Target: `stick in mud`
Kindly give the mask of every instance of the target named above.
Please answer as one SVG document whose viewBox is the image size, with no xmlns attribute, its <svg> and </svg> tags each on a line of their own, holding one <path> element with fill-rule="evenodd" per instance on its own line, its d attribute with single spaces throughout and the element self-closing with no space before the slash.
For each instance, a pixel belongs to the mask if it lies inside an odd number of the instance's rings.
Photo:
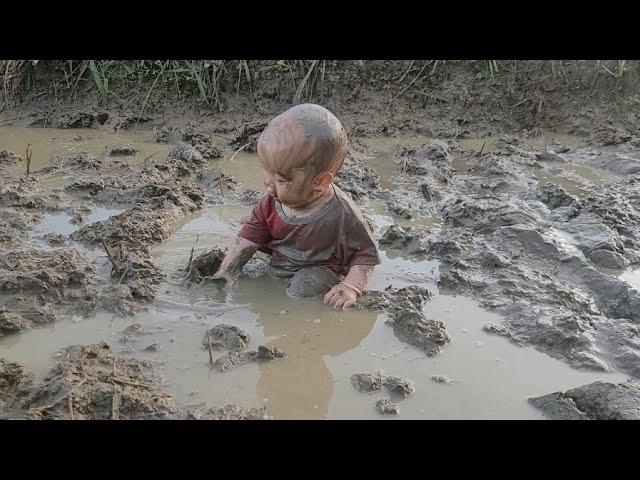
<svg viewBox="0 0 640 480">
<path fill-rule="evenodd" d="M 25 154 L 26 162 L 26 175 L 28 178 L 30 171 L 30 167 L 32 155 L 31 144 L 28 144 L 26 148 Z"/>
<path fill-rule="evenodd" d="M 105 239 L 101 239 L 101 243 L 104 249 L 105 250 L 114 270 L 117 274 L 119 273 L 120 269 L 117 263 L 113 257 L 112 257 L 111 253 L 106 244 L 104 240 Z"/>
<path fill-rule="evenodd" d="M 212 366 L 214 362 L 213 360 L 211 344 L 210 338 L 208 338 L 207 341 L 207 345 L 209 356 L 209 361 Z"/>
</svg>

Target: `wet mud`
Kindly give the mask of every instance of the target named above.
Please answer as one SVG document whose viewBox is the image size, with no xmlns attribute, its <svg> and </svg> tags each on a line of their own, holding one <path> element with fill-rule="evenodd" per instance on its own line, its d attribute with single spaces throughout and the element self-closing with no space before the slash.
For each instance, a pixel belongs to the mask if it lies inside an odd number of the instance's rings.
<svg viewBox="0 0 640 480">
<path fill-rule="evenodd" d="M 640 146 L 626 136 L 589 145 L 516 136 L 480 141 L 387 138 L 376 142 L 356 139 L 336 182 L 360 204 L 384 253 L 384 263 L 354 312 L 364 329 L 343 345 L 327 331 L 315 340 L 313 331 L 330 321 L 334 330 L 349 321 L 320 312 L 318 298 L 327 286 L 302 294 L 310 281 L 326 284 L 336 280 L 302 275 L 298 285 L 265 278 L 266 260 L 259 255 L 245 267 L 240 283 L 239 293 L 221 292 L 206 281 L 218 270 L 225 248 L 260 193 L 259 174 L 247 168 L 261 121 L 216 137 L 209 131 L 189 126 L 159 129 L 141 144 L 126 136 L 91 151 L 53 152 L 47 162 L 39 157 L 28 177 L 20 154 L 7 150 L 0 152 L 0 333 L 9 340 L 58 322 L 104 320 L 106 314 L 133 320 L 189 314 L 198 336 L 186 350 L 201 357 L 191 368 L 214 372 L 212 378 L 231 389 L 259 371 L 256 390 L 276 399 L 294 386 L 275 388 L 309 372 L 318 384 L 332 383 L 341 397 L 360 402 L 338 383 L 347 384 L 351 390 L 389 393 L 370 408 L 386 415 L 421 411 L 412 403 L 426 383 L 450 395 L 466 383 L 459 373 L 436 368 L 466 335 L 433 304 L 441 296 L 473 298 L 488 313 L 473 348 L 482 349 L 485 336 L 501 336 L 517 346 L 530 347 L 582 371 L 640 378 L 640 292 L 635 282 L 640 256 Z M 0 398 L 3 418 L 263 418 L 270 414 L 256 392 L 243 404 L 231 402 L 225 408 L 187 408 L 188 401 L 166 392 L 150 356 L 176 355 L 166 322 L 148 330 L 119 332 L 117 349 L 93 340 L 64 349 L 44 375 L 31 374 L 7 355 L 0 365 Z M 637 411 L 637 385 L 633 379 L 625 383 L 598 382 L 540 397 L 545 391 L 531 391 L 532 405 L 551 418 L 631 418 Z M 434 362 L 434 369 L 419 379 L 401 368 L 397 377 L 380 374 L 351 374 L 377 370 L 362 360 L 335 376 L 327 375 L 327 356 L 349 356 L 372 338 L 383 339 L 403 353 L 385 351 L 384 356 L 403 365 Z M 105 117 L 98 113 L 58 119 L 65 128 L 97 127 Z M 315 393 L 301 417 L 314 417 L 313 406 L 325 417 L 330 410 L 326 392 Z M 169 258 L 158 252 L 173 241 L 181 253 Z M 280 417 L 285 407 L 272 406 Z M 259 326 L 247 328 L 250 317 Z"/>
</svg>

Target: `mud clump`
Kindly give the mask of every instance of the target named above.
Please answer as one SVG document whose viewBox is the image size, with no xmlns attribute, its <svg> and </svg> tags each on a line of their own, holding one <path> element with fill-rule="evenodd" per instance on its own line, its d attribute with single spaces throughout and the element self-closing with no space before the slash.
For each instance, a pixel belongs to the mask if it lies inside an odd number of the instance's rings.
<svg viewBox="0 0 640 480">
<path fill-rule="evenodd" d="M 250 363 L 268 361 L 285 357 L 286 356 L 285 352 L 274 347 L 268 347 L 260 345 L 257 351 L 232 352 L 217 359 L 213 364 L 213 368 L 220 372 L 224 372 L 237 367 Z"/>
<path fill-rule="evenodd" d="M 359 301 L 358 308 L 362 310 L 371 311 L 381 310 L 386 312 L 390 317 L 385 323 L 393 328 L 394 333 L 400 340 L 420 348 L 429 356 L 439 353 L 443 346 L 451 342 L 451 338 L 448 334 L 443 323 L 427 318 L 423 312 L 423 303 L 433 295 L 426 289 L 415 285 L 398 289 L 393 289 L 389 287 L 382 292 L 366 292 Z"/>
<path fill-rule="evenodd" d="M 195 131 L 192 129 L 185 130 L 180 128 L 174 129 L 162 128 L 155 137 L 158 143 L 186 144 L 192 147 L 206 160 L 220 158 L 223 154 L 215 144 L 211 136 L 204 133 Z"/>
<path fill-rule="evenodd" d="M 248 152 L 257 152 L 257 142 L 258 138 L 267 125 L 267 122 L 255 122 L 241 126 L 238 132 L 231 143 L 231 147 L 238 149 L 246 145 L 247 146 L 243 149 Z"/>
<path fill-rule="evenodd" d="M 341 168 L 336 177 L 336 183 L 343 191 L 347 192 L 356 200 L 360 200 L 370 198 L 382 198 L 386 192 L 381 187 L 379 175 L 376 173 L 361 160 L 349 155 L 345 159 Z"/>
<path fill-rule="evenodd" d="M 558 392 L 530 399 L 530 403 L 539 409 L 550 419 L 567 420 L 640 420 L 640 382 L 636 380 L 627 380 L 626 382 L 615 384 L 604 382 L 596 382 L 569 390 L 563 393 Z"/>
<path fill-rule="evenodd" d="M 243 350 L 247 348 L 251 340 L 250 335 L 237 327 L 232 325 L 224 324 L 220 324 L 206 331 L 203 340 L 203 348 L 233 350 Z"/>
<path fill-rule="evenodd" d="M 168 238 L 178 226 L 178 222 L 187 214 L 195 212 L 202 207 L 203 194 L 200 188 L 196 186 L 182 185 L 178 183 L 173 185 L 149 184 L 142 188 L 141 196 L 145 197 L 146 201 L 138 203 L 128 210 L 103 221 L 93 223 L 80 229 L 73 233 L 72 237 L 76 240 L 91 244 L 100 243 L 104 241 L 109 244 L 116 244 L 124 241 L 133 247 L 157 244 Z"/>
<path fill-rule="evenodd" d="M 138 150 L 129 145 L 119 145 L 112 147 L 109 151 L 109 157 L 131 156 L 135 156 Z"/>
<path fill-rule="evenodd" d="M 378 412 L 383 415 L 399 415 L 399 406 L 395 403 L 390 400 L 391 399 L 379 399 L 375 404 L 375 407 Z"/>
<path fill-rule="evenodd" d="M 226 252 L 218 248 L 214 248 L 208 252 L 203 253 L 194 258 L 193 257 L 193 251 L 185 269 L 186 273 L 186 280 L 191 283 L 200 283 L 214 276 L 218 271 L 225 256 Z"/>
<path fill-rule="evenodd" d="M 16 363 L 7 361 L 4 359 L 0 358 L 0 416 L 13 408 L 14 403 L 19 402 L 19 397 L 28 386 L 33 383 L 34 377 L 24 370 L 22 366 Z"/>
<path fill-rule="evenodd" d="M 451 338 L 446 331 L 443 323 L 429 319 L 426 319 L 422 313 L 417 311 L 401 311 L 394 314 L 393 318 L 385 322 L 393 327 L 394 333 L 398 338 L 412 345 L 419 347 L 424 350 L 428 356 L 432 356 L 440 352 L 443 346 L 451 342 Z"/>
<path fill-rule="evenodd" d="M 383 387 L 386 387 L 388 391 L 402 397 L 406 397 L 415 391 L 415 387 L 411 381 L 398 377 L 386 375 L 380 371 L 374 374 L 368 374 L 360 373 L 352 375 L 351 380 L 353 386 L 359 391 L 364 393 L 368 393 L 382 390 Z"/>
<path fill-rule="evenodd" d="M 433 381 L 437 383 L 448 384 L 452 383 L 452 382 L 448 377 L 441 375 L 432 375 L 431 378 Z"/>
<path fill-rule="evenodd" d="M 404 251 L 408 254 L 425 254 L 429 252 L 429 245 L 414 228 L 410 227 L 405 228 L 395 224 L 393 224 L 384 231 L 379 241 L 380 245 L 387 245 L 391 248 Z"/>
<path fill-rule="evenodd" d="M 2 150 L 4 151 L 0 151 L 0 166 L 12 166 L 22 162 L 22 159 L 17 155 L 12 152 L 7 150 Z"/>
<path fill-rule="evenodd" d="M 105 124 L 109 118 L 109 114 L 105 112 L 96 113 L 84 111 L 73 110 L 56 115 L 51 118 L 49 116 L 39 117 L 32 121 L 30 125 L 36 127 L 43 127 L 69 129 L 93 128 L 99 125 Z"/>
</svg>

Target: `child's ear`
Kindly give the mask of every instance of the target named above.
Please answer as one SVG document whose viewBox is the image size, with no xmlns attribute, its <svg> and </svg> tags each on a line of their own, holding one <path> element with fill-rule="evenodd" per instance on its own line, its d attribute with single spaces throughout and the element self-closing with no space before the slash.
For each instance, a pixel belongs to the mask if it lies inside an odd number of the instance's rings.
<svg viewBox="0 0 640 480">
<path fill-rule="evenodd" d="M 334 179 L 334 175 L 330 172 L 326 172 L 316 177 L 315 183 L 319 186 L 325 187 L 326 186 L 332 183 Z"/>
</svg>

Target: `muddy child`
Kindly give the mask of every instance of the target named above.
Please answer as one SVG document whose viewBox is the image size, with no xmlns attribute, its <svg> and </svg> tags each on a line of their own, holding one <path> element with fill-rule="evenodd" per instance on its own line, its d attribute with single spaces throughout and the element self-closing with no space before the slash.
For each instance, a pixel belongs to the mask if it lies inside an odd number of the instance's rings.
<svg viewBox="0 0 640 480">
<path fill-rule="evenodd" d="M 369 229 L 360 211 L 347 194 L 334 184 L 334 177 L 341 167 L 347 152 L 347 138 L 345 130 L 337 118 L 325 108 L 312 104 L 303 104 L 294 107 L 272 119 L 259 138 L 257 146 L 259 159 L 265 171 L 266 193 L 243 226 L 221 265 L 215 277 L 233 282 L 252 255 L 259 250 L 270 255 L 269 271 L 271 275 L 289 279 L 288 293 L 293 296 L 307 296 L 324 295 L 324 302 L 336 308 L 345 310 L 355 304 L 364 289 L 380 259 Z"/>
</svg>

